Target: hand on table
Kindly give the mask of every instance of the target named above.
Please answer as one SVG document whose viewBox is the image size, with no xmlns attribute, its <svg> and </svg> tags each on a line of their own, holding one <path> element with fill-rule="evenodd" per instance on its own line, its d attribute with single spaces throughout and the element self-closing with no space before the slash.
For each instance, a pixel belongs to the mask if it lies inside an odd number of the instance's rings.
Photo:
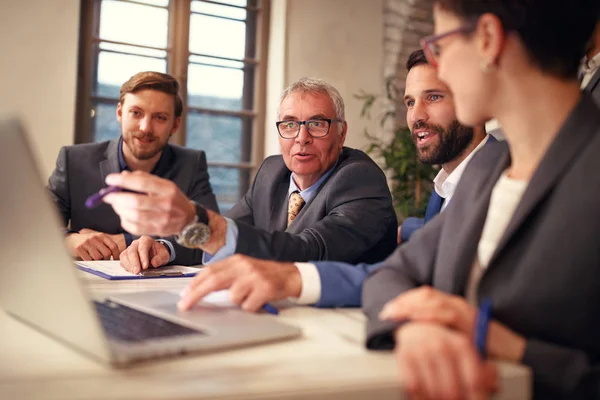
<svg viewBox="0 0 600 400">
<path fill-rule="evenodd" d="M 473 340 L 477 310 L 461 296 L 451 295 L 428 286 L 424 286 L 405 292 L 386 304 L 379 315 L 380 319 L 400 321 L 405 320 L 438 324 L 459 331 Z M 514 362 L 518 362 L 522 359 L 526 343 L 524 338 L 496 320 L 490 320 L 486 343 L 487 354 L 495 358 Z"/>
<path fill-rule="evenodd" d="M 469 337 L 460 332 L 433 323 L 409 322 L 397 329 L 395 334 L 396 338 L 395 358 L 398 366 L 402 385 L 410 398 L 421 399 L 485 399 L 498 389 L 498 375 L 496 367 L 492 362 L 480 359 Z"/>
<path fill-rule="evenodd" d="M 70 254 L 74 257 L 79 258 L 85 261 L 98 260 L 108 260 L 112 257 L 114 260 L 118 260 L 120 254 L 125 248 L 125 238 L 123 234 L 116 234 L 112 235 L 88 229 L 83 229 L 77 233 L 72 233 L 66 236 L 65 240 L 66 246 Z"/>
<path fill-rule="evenodd" d="M 262 260 L 242 255 L 235 255 L 210 265 L 203 268 L 183 291 L 182 298 L 178 305 L 181 310 L 186 310 L 190 308 L 205 296 L 214 291 L 229 289 L 230 300 L 235 304 L 240 305 L 244 310 L 253 312 L 259 310 L 265 303 L 289 297 L 297 297 L 301 294 L 302 283 L 300 273 L 294 264 Z"/>
<path fill-rule="evenodd" d="M 120 265 L 129 272 L 136 274 L 151 267 L 157 268 L 168 263 L 170 258 L 169 250 L 161 243 L 148 236 L 141 236 L 140 238 L 133 241 L 129 247 L 120 254 Z"/>
</svg>

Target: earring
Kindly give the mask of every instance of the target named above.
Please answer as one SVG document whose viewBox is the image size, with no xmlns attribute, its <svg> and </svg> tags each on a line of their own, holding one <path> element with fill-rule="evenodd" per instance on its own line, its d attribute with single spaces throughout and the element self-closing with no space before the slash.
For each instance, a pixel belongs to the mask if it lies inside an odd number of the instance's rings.
<svg viewBox="0 0 600 400">
<path fill-rule="evenodd" d="M 487 73 L 493 72 L 497 70 L 497 66 L 492 61 L 488 62 L 482 61 L 480 65 L 482 72 Z"/>
</svg>

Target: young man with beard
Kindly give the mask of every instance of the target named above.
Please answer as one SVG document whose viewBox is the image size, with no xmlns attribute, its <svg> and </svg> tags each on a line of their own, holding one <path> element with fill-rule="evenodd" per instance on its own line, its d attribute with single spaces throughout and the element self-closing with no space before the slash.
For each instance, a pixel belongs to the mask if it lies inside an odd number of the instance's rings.
<svg viewBox="0 0 600 400">
<path fill-rule="evenodd" d="M 122 85 L 115 115 L 121 126 L 122 135 L 116 139 L 99 143 L 82 144 L 64 147 L 60 150 L 55 169 L 48 180 L 48 189 L 60 212 L 64 226 L 69 226 L 65 240 L 68 249 L 72 256 L 85 260 L 118 259 L 121 252 L 132 243 L 134 237 L 121 228 L 119 217 L 110 206 L 103 204 L 93 209 L 88 209 L 84 206 L 86 198 L 105 187 L 104 178 L 111 173 L 126 171 L 144 171 L 169 180 L 170 190 L 178 188 L 186 193 L 188 197 L 212 210 L 219 211 L 209 181 L 205 152 L 176 146 L 167 143 L 179 126 L 183 109 L 177 81 L 169 75 L 156 72 L 139 72 Z M 156 243 L 157 247 L 169 246 L 166 242 Z"/>
<path fill-rule="evenodd" d="M 451 200 L 455 189 L 466 166 L 475 153 L 487 143 L 496 140 L 491 136 L 486 134 L 484 125 L 473 128 L 462 125 L 456 120 L 452 95 L 446 85 L 438 79 L 436 69 L 428 63 L 423 50 L 417 50 L 410 55 L 406 65 L 408 72 L 406 80 L 404 102 L 407 109 L 407 122 L 417 149 L 419 161 L 425 164 L 442 166 L 434 181 L 434 189 L 427 207 L 425 218 L 407 218 L 398 229 L 398 243 L 407 242 L 412 234 L 432 218 L 447 207 Z"/>
</svg>

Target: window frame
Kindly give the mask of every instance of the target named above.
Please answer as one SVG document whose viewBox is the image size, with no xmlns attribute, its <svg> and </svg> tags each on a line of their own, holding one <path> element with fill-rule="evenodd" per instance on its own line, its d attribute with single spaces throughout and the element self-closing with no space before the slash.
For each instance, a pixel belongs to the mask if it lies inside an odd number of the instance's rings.
<svg viewBox="0 0 600 400">
<path fill-rule="evenodd" d="M 268 35 L 270 12 L 270 0 L 248 0 L 248 6 L 235 6 L 211 0 L 197 0 L 205 3 L 223 5 L 247 10 L 247 13 L 256 13 L 256 18 L 247 18 L 246 40 L 245 55 L 242 60 L 238 60 L 190 52 L 189 46 L 190 22 L 191 14 L 214 15 L 191 11 L 192 0 L 170 0 L 167 8 L 169 12 L 168 23 L 168 39 L 166 49 L 159 49 L 166 51 L 167 73 L 175 77 L 180 83 L 180 93 L 184 106 L 180 127 L 171 139 L 171 143 L 184 146 L 186 141 L 188 114 L 193 113 L 200 115 L 235 117 L 240 119 L 242 127 L 240 147 L 241 161 L 233 163 L 207 160 L 209 167 L 221 167 L 238 169 L 240 174 L 238 199 L 242 197 L 251 185 L 251 180 L 264 156 L 266 86 L 266 61 L 268 57 Z M 92 94 L 93 82 L 97 82 L 98 62 L 100 50 L 97 44 L 101 42 L 120 44 L 142 48 L 158 49 L 152 46 L 134 45 L 130 43 L 99 39 L 101 0 L 80 0 L 80 27 L 75 126 L 74 143 L 88 143 L 93 141 L 94 135 L 90 114 L 92 103 L 97 102 L 116 106 L 118 99 L 96 96 Z M 189 60 L 192 55 L 243 62 L 244 79 L 241 110 L 226 110 L 192 106 L 188 106 L 188 65 L 197 64 Z M 127 3 L 140 4 L 151 7 L 165 8 L 130 0 L 111 0 Z M 218 16 L 218 18 L 238 21 L 240 19 Z M 213 65 L 206 62 L 199 65 Z M 122 54 L 130 53 L 116 51 Z"/>
</svg>

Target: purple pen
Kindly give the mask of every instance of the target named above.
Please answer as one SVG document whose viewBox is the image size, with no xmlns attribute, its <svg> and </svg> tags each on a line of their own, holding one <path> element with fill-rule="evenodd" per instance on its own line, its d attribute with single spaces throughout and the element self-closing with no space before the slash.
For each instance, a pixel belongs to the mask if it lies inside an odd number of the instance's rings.
<svg viewBox="0 0 600 400">
<path fill-rule="evenodd" d="M 86 199 L 85 206 L 88 208 L 92 208 L 96 207 L 101 204 L 104 197 L 110 193 L 118 192 L 122 190 L 119 186 L 109 186 L 102 189 L 98 192 L 92 195 Z"/>
</svg>

